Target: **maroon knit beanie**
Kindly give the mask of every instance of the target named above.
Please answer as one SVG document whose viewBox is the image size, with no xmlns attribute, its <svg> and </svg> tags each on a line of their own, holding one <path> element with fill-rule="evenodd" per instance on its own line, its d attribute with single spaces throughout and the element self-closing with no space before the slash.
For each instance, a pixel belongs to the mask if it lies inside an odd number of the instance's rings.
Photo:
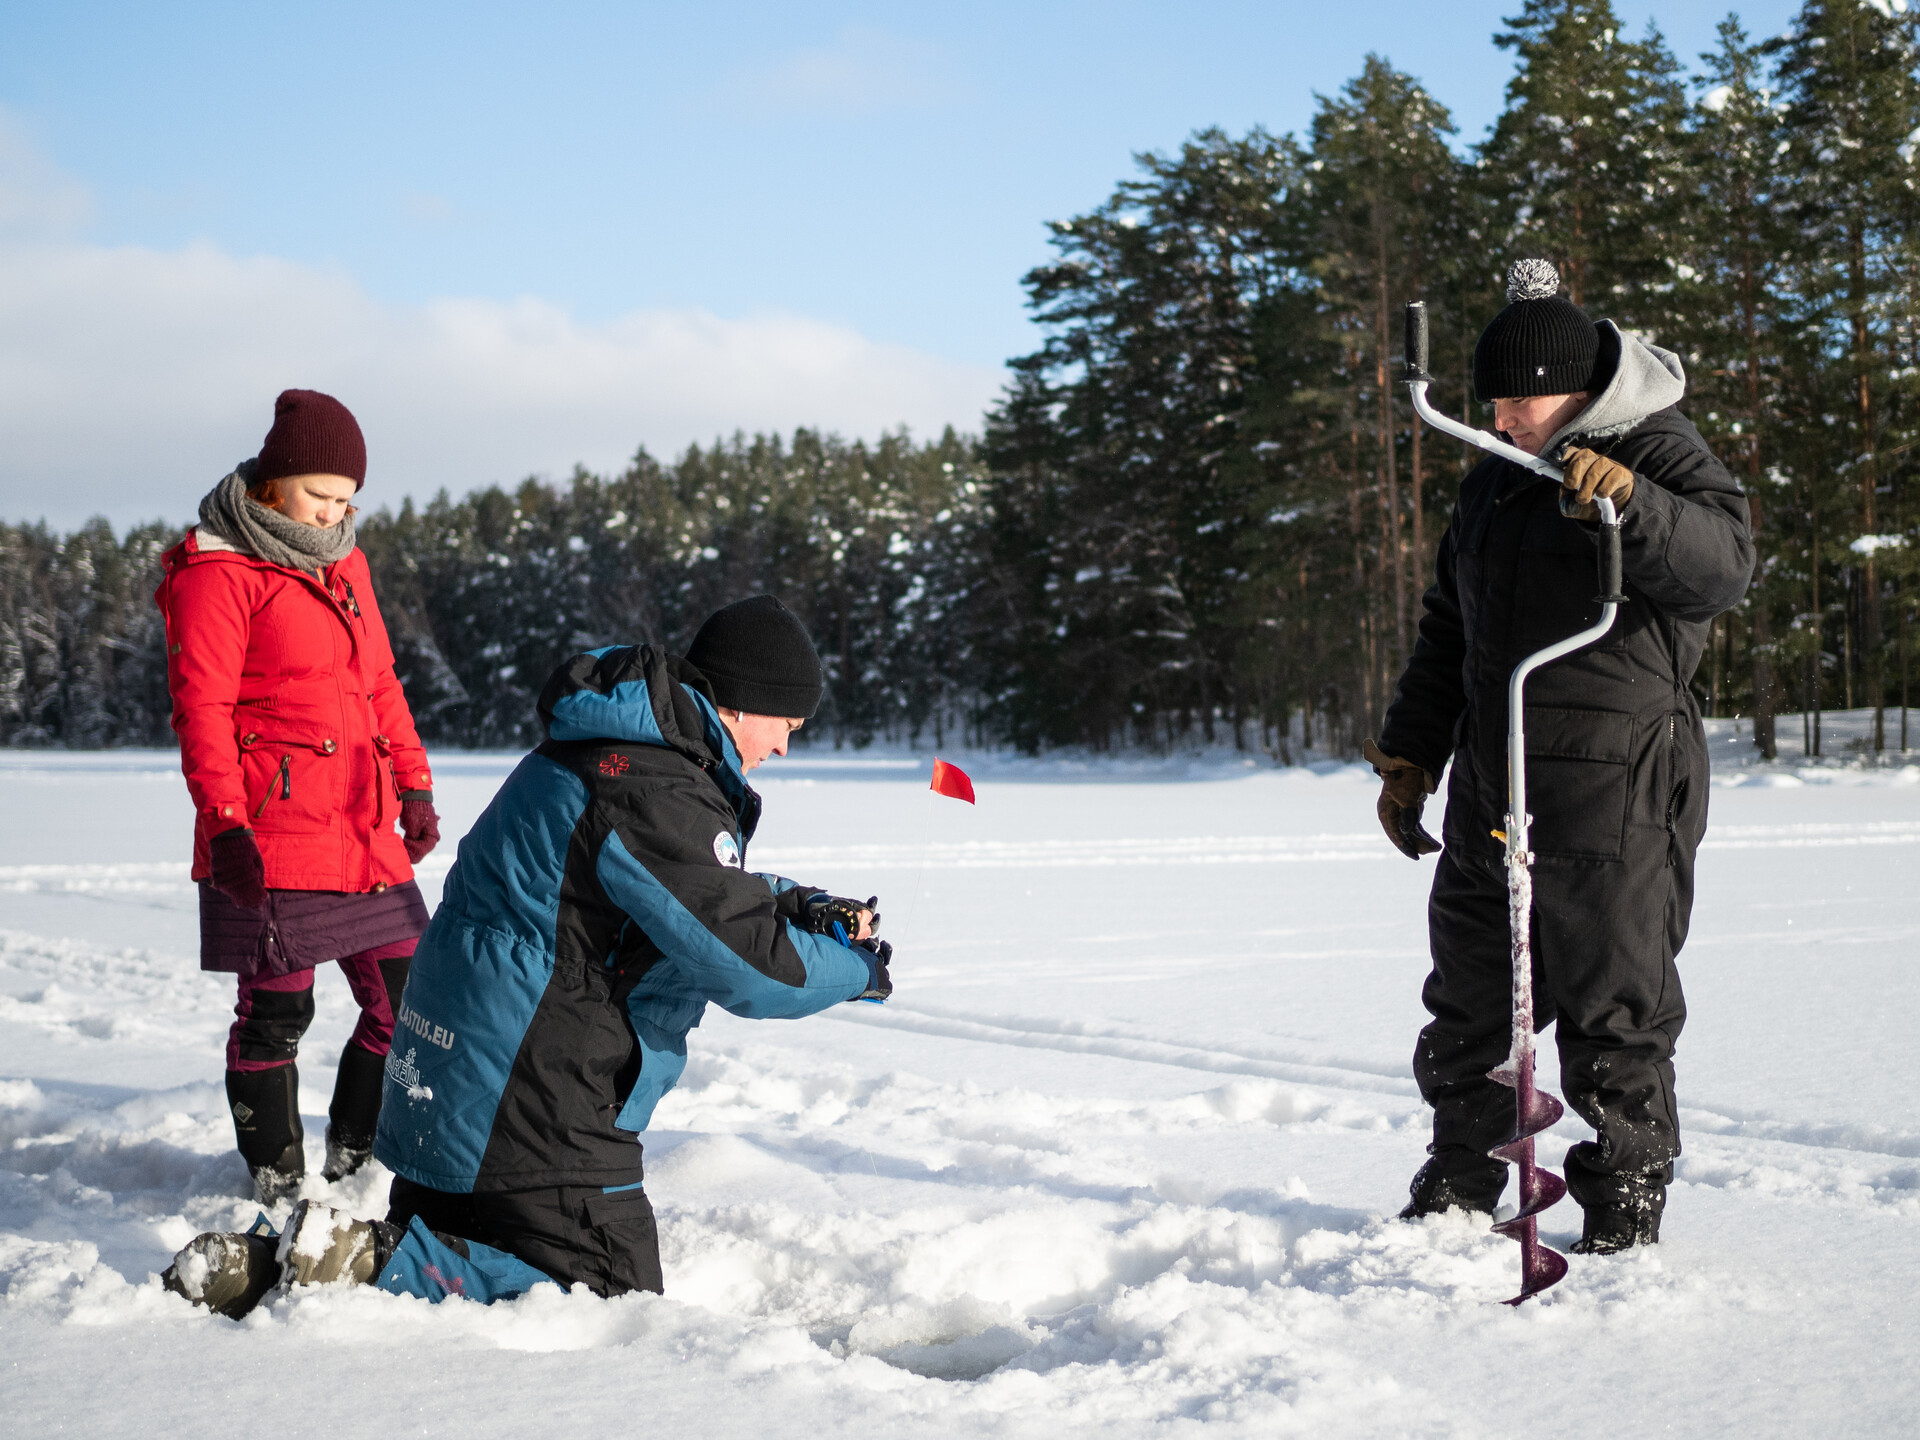
<svg viewBox="0 0 1920 1440">
<path fill-rule="evenodd" d="M 357 491 L 364 482 L 366 467 L 366 449 L 361 429 L 347 408 L 331 396 L 311 390 L 285 389 L 275 403 L 275 417 L 258 456 L 255 483 L 306 474 L 329 474 L 354 479 Z"/>
</svg>

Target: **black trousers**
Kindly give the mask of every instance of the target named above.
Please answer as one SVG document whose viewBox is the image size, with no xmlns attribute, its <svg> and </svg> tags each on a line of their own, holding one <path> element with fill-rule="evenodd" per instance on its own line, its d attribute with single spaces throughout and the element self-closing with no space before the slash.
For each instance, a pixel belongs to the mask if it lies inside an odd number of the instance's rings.
<svg viewBox="0 0 1920 1440">
<path fill-rule="evenodd" d="M 591 1187 L 552 1187 L 506 1192 L 447 1193 L 396 1176 L 392 1183 L 387 1221 L 404 1229 L 417 1214 L 436 1233 L 484 1244 L 513 1255 L 564 1285 L 584 1283 L 596 1294 L 609 1297 L 633 1291 L 664 1291 L 655 1217 L 642 1188 L 605 1192 Z"/>
<path fill-rule="evenodd" d="M 1533 946 L 1536 1027 L 1554 1026 L 1566 1101 L 1598 1134 L 1573 1148 L 1565 1162 L 1569 1191 L 1588 1208 L 1621 1198 L 1631 1177 L 1667 1182 L 1680 1147 L 1672 1057 L 1686 1014 L 1675 958 L 1686 936 L 1692 898 L 1693 845 L 1681 841 L 1627 846 L 1616 862 L 1540 858 L 1534 865 Z M 1498 849 L 1463 860 L 1452 845 L 1441 854 L 1428 910 L 1433 966 L 1422 995 L 1432 1020 L 1420 1033 L 1413 1064 L 1423 1097 L 1434 1108 L 1433 1153 L 1445 1162 L 1482 1164 L 1487 1151 L 1510 1138 L 1516 1122 L 1513 1091 L 1486 1078 L 1510 1048 L 1511 946 L 1505 869 Z M 1690 815 L 1682 836 L 1698 835 Z"/>
</svg>

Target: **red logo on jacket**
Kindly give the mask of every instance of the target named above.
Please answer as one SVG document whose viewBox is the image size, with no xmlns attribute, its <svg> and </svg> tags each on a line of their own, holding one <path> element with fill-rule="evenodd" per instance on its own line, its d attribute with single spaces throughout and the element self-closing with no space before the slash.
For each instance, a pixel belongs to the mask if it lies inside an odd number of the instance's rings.
<svg viewBox="0 0 1920 1440">
<path fill-rule="evenodd" d="M 627 756 L 619 754 L 609 754 L 601 760 L 598 767 L 601 773 L 610 777 L 624 774 L 629 768 L 630 762 Z"/>
</svg>

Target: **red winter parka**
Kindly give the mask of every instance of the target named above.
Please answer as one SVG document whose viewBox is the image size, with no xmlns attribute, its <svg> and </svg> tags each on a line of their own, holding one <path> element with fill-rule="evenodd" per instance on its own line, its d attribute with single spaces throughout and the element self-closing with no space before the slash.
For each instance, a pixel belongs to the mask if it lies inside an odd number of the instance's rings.
<svg viewBox="0 0 1920 1440">
<path fill-rule="evenodd" d="M 367 892 L 413 878 L 403 843 L 395 831 L 400 792 L 433 788 L 428 764 L 399 682 L 364 555 L 357 549 L 318 575 L 269 563 L 193 530 L 163 557 L 164 577 L 155 597 L 165 619 L 174 728 L 180 737 L 183 769 L 196 810 L 192 877 L 209 877 L 209 838 L 238 824 L 252 825 L 262 855 L 268 888 Z"/>
</svg>

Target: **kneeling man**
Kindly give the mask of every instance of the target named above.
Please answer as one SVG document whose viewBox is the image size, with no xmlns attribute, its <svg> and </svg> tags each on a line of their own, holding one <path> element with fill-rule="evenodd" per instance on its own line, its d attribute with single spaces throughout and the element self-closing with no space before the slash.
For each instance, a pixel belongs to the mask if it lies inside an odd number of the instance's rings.
<svg viewBox="0 0 1920 1440">
<path fill-rule="evenodd" d="M 663 1288 L 654 1217 L 643 1188 L 639 1134 L 686 1064 L 686 1037 L 710 1002 L 746 1018 L 801 1017 L 841 1002 L 889 995 L 888 946 L 871 938 L 874 907 L 743 869 L 762 803 L 745 778 L 814 713 L 824 687 L 818 658 L 801 622 L 770 595 L 729 605 L 707 619 L 683 661 L 642 645 L 576 655 L 549 678 L 538 705 L 549 739 L 521 762 L 461 844 L 440 905 L 414 958 L 397 1024 L 373 1154 L 396 1173 L 385 1222 L 360 1222 L 309 1200 L 298 1205 L 283 1237 L 201 1235 L 168 1272 L 168 1286 L 224 1313 L 245 1313 L 272 1285 L 351 1280 L 428 1297 L 506 1298 L 546 1279 L 608 1295 Z"/>
</svg>

